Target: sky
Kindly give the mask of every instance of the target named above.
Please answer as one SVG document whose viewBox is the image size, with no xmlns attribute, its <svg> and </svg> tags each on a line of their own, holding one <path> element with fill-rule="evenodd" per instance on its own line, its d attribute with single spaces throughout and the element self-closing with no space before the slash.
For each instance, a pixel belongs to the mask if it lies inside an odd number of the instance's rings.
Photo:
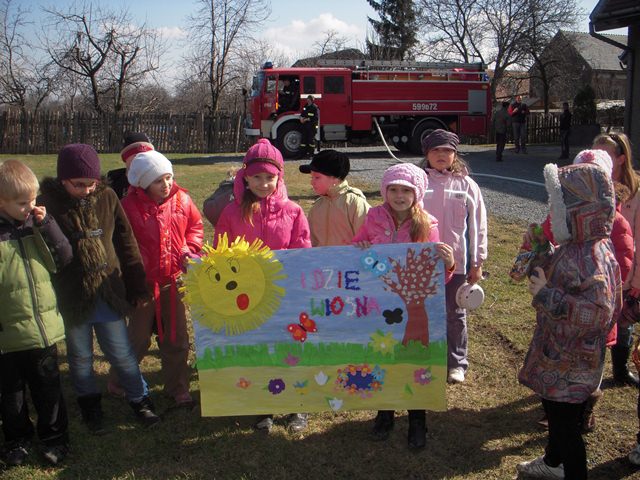
<svg viewBox="0 0 640 480">
<path fill-rule="evenodd" d="M 375 11 L 371 8 L 366 0 L 325 0 L 317 1 L 271 0 L 272 15 L 258 34 L 270 42 L 275 48 L 290 57 L 302 56 L 312 50 L 314 42 L 322 40 L 328 30 L 334 30 L 342 37 L 346 38 L 351 46 L 362 46 L 368 30 L 367 15 L 376 18 Z M 159 29 L 170 43 L 177 45 L 179 40 L 185 37 L 186 17 L 195 11 L 195 2 L 191 0 L 111 0 L 108 5 L 115 7 L 126 5 L 135 19 L 146 20 L 149 26 Z M 55 4 L 59 9 L 64 5 L 73 3 L 73 0 L 14 0 L 15 4 L 28 8 L 35 14 L 41 7 Z M 578 31 L 588 31 L 588 15 L 597 3 L 597 0 L 578 0 L 578 5 L 588 13 L 578 27 Z"/>
<path fill-rule="evenodd" d="M 327 31 L 332 30 L 347 40 L 347 46 L 362 48 L 369 29 L 367 17 L 378 18 L 366 0 L 323 0 L 317 1 L 271 0 L 271 16 L 257 34 L 272 46 L 274 51 L 280 52 L 293 61 L 309 55 L 314 49 L 314 43 L 325 39 Z M 107 4 L 115 9 L 126 5 L 133 18 L 141 22 L 146 21 L 148 26 L 160 30 L 167 43 L 170 58 L 177 61 L 181 50 L 184 46 L 186 20 L 189 15 L 196 11 L 196 2 L 192 0 L 110 0 Z M 13 0 L 14 4 L 30 10 L 35 19 L 34 27 L 38 30 L 38 15 L 42 16 L 42 7 L 54 5 L 61 10 L 66 5 L 74 4 L 73 0 Z M 597 0 L 578 0 L 578 5 L 586 13 L 576 30 L 588 32 L 588 15 L 597 4 Z M 604 33 L 625 33 L 625 30 Z"/>
</svg>

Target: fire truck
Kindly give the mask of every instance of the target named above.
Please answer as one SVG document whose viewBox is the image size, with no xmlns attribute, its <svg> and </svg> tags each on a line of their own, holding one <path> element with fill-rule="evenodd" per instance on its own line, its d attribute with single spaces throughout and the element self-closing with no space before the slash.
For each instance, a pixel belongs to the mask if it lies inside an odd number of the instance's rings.
<svg viewBox="0 0 640 480">
<path fill-rule="evenodd" d="M 318 142 L 348 141 L 365 143 L 382 135 L 391 140 L 397 149 L 421 154 L 421 140 L 431 132 L 439 128 L 450 130 L 462 136 L 479 137 L 487 135 L 491 110 L 489 82 L 485 64 L 352 60 L 323 60 L 314 68 L 276 68 L 268 61 L 254 77 L 248 99 L 245 135 L 270 139 L 287 159 L 299 157 L 302 132 L 300 113 L 308 96 L 312 94 L 319 109 L 319 126 L 316 136 Z"/>
</svg>

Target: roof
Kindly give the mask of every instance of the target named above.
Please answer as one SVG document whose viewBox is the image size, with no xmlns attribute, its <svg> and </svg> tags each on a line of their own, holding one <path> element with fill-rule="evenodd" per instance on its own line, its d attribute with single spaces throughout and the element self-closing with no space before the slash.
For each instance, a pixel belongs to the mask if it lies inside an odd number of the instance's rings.
<svg viewBox="0 0 640 480">
<path fill-rule="evenodd" d="M 590 67 L 594 70 L 623 71 L 619 57 L 624 51 L 585 32 L 559 31 L 559 34 L 563 35 Z M 623 45 L 627 45 L 627 35 L 615 35 L 605 34 L 604 36 L 609 38 Z"/>
<path fill-rule="evenodd" d="M 596 31 L 601 31 L 630 26 L 634 24 L 640 24 L 640 2 L 637 0 L 600 0 L 590 15 L 590 21 L 593 25 Z"/>
<path fill-rule="evenodd" d="M 346 59 L 350 60 L 357 59 L 366 59 L 368 55 L 366 55 L 358 49 L 352 48 L 331 52 L 329 52 L 319 56 L 305 58 L 297 60 L 291 67 L 313 67 L 317 66 L 317 60 L 322 59 L 335 59 L 333 60 Z"/>
</svg>

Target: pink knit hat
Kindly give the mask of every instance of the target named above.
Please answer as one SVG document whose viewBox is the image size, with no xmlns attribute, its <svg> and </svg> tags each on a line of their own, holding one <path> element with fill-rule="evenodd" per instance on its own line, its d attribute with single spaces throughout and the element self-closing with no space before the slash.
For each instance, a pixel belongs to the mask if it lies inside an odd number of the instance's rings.
<svg viewBox="0 0 640 480">
<path fill-rule="evenodd" d="M 243 160 L 244 176 L 252 176 L 263 172 L 267 172 L 276 175 L 281 175 L 284 169 L 284 163 L 282 155 L 279 150 L 274 147 L 269 140 L 262 138 L 255 144 L 249 148 Z"/>
<path fill-rule="evenodd" d="M 424 196 L 428 187 L 428 178 L 424 170 L 411 163 L 400 163 L 390 167 L 384 172 L 381 184 L 381 193 L 384 201 L 387 202 L 387 187 L 390 185 L 401 185 L 413 188 L 416 202 L 422 209 Z"/>
<path fill-rule="evenodd" d="M 574 159 L 572 164 L 576 164 L 587 163 L 594 164 L 600 166 L 607 174 L 611 175 L 613 170 L 613 163 L 609 155 L 606 151 L 594 149 L 595 150 L 584 150 L 578 153 Z"/>
</svg>

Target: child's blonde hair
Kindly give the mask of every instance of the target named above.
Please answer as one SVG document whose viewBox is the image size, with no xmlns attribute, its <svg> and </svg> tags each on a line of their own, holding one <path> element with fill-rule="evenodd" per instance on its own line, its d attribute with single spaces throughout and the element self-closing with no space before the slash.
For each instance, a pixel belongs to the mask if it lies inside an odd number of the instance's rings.
<svg viewBox="0 0 640 480">
<path fill-rule="evenodd" d="M 616 155 L 625 155 L 625 161 L 621 166 L 620 178 L 619 181 L 629 188 L 632 197 L 636 193 L 640 184 L 638 177 L 633 168 L 633 162 L 630 142 L 627 136 L 623 133 L 610 133 L 606 134 L 601 134 L 595 137 L 593 141 L 593 147 L 602 146 L 608 146 L 615 149 Z M 615 164 L 615 159 L 611 159 Z"/>
<path fill-rule="evenodd" d="M 428 213 L 415 201 L 410 210 L 411 219 L 410 234 L 411 242 L 427 242 L 430 234 L 431 224 Z"/>
<path fill-rule="evenodd" d="M 0 164 L 0 198 L 7 200 L 14 200 L 22 196 L 29 195 L 34 195 L 38 192 L 39 186 L 38 179 L 30 168 L 19 160 L 7 160 Z"/>
<path fill-rule="evenodd" d="M 241 205 L 242 219 L 246 222 L 253 226 L 253 214 L 260 211 L 260 198 L 255 195 L 251 190 L 247 188 L 244 192 L 242 198 Z"/>
</svg>

